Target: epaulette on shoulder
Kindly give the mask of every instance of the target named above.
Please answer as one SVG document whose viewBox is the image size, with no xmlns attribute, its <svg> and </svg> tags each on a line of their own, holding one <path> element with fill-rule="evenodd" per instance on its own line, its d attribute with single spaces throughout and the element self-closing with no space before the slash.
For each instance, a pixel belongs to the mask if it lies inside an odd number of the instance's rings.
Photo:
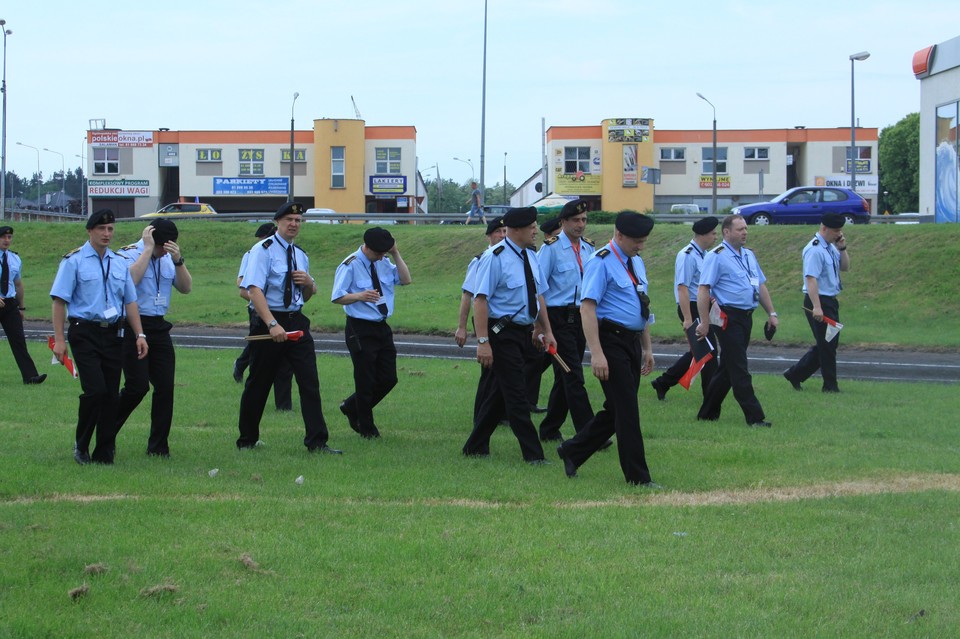
<svg viewBox="0 0 960 639">
<path fill-rule="evenodd" d="M 19 255 L 16 251 L 15 251 L 8 249 L 8 252 L 12 253 L 12 254 L 20 256 Z"/>
<path fill-rule="evenodd" d="M 688 245 L 686 249 L 684 251 L 685 254 L 689 255 L 692 251 L 693 247 Z"/>
<path fill-rule="evenodd" d="M 80 251 L 82 247 L 79 247 L 63 255 L 64 260 L 65 259 L 75 254 Z"/>
<path fill-rule="evenodd" d="M 716 254 L 719 254 L 726 249 L 725 248 L 722 244 L 715 249 L 714 248 L 712 252 Z"/>
<path fill-rule="evenodd" d="M 137 247 L 136 243 L 128 245 L 127 245 L 120 248 L 119 251 L 124 251 L 133 250 L 137 248 Z"/>
<path fill-rule="evenodd" d="M 591 239 L 586 237 L 581 237 L 581 241 L 591 246 L 591 247 L 595 246 L 595 242 Z"/>
<path fill-rule="evenodd" d="M 608 248 L 603 248 L 595 253 L 596 256 L 600 258 L 604 258 L 608 256 L 611 252 Z"/>
<path fill-rule="evenodd" d="M 356 259 L 357 255 L 355 253 L 353 254 L 352 254 L 344 260 L 342 264 L 344 265 L 348 265 L 350 264 Z"/>
<path fill-rule="evenodd" d="M 497 256 L 501 253 L 502 253 L 505 248 L 505 246 L 504 245 L 500 245 L 493 250 L 493 255 Z"/>
<path fill-rule="evenodd" d="M 812 245 L 814 246 L 818 246 L 819 244 L 819 240 L 820 239 L 816 238 L 812 241 Z"/>
<path fill-rule="evenodd" d="M 269 238 L 262 243 L 262 248 L 267 249 L 271 246 L 273 242 L 273 238 Z"/>
<path fill-rule="evenodd" d="M 473 258 L 473 260 L 477 260 L 481 259 L 481 258 L 483 254 L 481 253 L 476 255 Z"/>
<path fill-rule="evenodd" d="M 559 240 L 559 236 L 552 236 L 554 237 L 549 238 L 542 243 L 545 245 L 551 245 Z"/>
</svg>

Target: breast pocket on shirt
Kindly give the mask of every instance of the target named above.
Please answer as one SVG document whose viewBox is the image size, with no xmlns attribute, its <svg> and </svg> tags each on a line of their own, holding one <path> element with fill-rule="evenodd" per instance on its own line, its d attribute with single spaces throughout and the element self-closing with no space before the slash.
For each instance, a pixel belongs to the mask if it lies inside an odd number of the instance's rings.
<svg viewBox="0 0 960 639">
<path fill-rule="evenodd" d="M 522 274 L 512 273 L 505 278 L 504 283 L 507 288 L 511 290 L 516 289 L 525 285 L 525 280 Z"/>
<path fill-rule="evenodd" d="M 110 289 L 112 294 L 116 296 L 117 301 L 122 302 L 124 297 L 124 293 L 126 281 L 128 274 L 127 270 L 123 269 L 111 269 L 110 278 Z"/>
<path fill-rule="evenodd" d="M 359 291 L 363 291 L 372 290 L 373 286 L 372 279 L 368 277 L 361 277 L 354 280 L 355 285 Z"/>
</svg>

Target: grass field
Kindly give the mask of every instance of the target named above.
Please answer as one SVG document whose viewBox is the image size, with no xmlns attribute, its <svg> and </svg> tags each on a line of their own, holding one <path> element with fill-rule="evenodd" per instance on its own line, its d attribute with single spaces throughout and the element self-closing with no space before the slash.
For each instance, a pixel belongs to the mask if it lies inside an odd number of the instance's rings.
<svg viewBox="0 0 960 639">
<path fill-rule="evenodd" d="M 845 346 L 908 347 L 954 351 L 960 349 L 960 298 L 953 290 L 960 279 L 960 225 L 866 225 L 846 229 L 853 266 L 845 277 L 840 309 Z M 487 243 L 479 226 L 400 226 L 390 227 L 411 270 L 414 284 L 400 291 L 391 324 L 396 331 L 452 335 L 456 325 L 461 283 L 467 263 Z M 254 241 L 255 224 L 238 222 L 180 221 L 180 244 L 194 280 L 194 290 L 187 299 L 175 294 L 169 317 L 176 323 L 246 326 L 246 312 L 234 286 L 240 259 Z M 811 226 L 750 227 L 748 245 L 757 253 L 782 322 L 776 340 L 784 344 L 807 344 L 811 339 L 802 309 L 800 252 L 816 230 Z M 48 295 L 61 255 L 85 242 L 87 235 L 78 224 L 16 223 L 13 247 L 24 258 L 27 318 L 50 319 Z M 319 295 L 305 307 L 316 330 L 343 330 L 343 308 L 328 302 L 336 265 L 361 244 L 364 226 L 305 224 L 298 241 L 311 256 L 311 270 L 319 285 Z M 689 225 L 659 224 L 642 254 L 650 277 L 652 308 L 660 320 L 652 329 L 653 339 L 678 341 L 680 333 L 672 291 L 675 254 L 691 239 Z M 142 229 L 141 223 L 118 223 L 114 248 L 136 241 Z M 586 232 L 600 245 L 611 237 L 612 226 L 592 226 Z M 755 339 L 762 339 L 762 322 L 755 322 Z"/>
<path fill-rule="evenodd" d="M 145 457 L 148 409 L 142 405 L 119 436 L 117 465 L 79 467 L 70 458 L 79 384 L 58 368 L 43 387 L 22 387 L 15 366 L 0 366 L 0 592 L 0 637 L 951 637 L 960 625 L 958 601 L 960 454 L 956 432 L 957 399 L 954 387 L 845 381 L 842 396 L 793 391 L 779 378 L 756 376 L 757 391 L 775 428 L 748 429 L 731 397 L 719 423 L 696 422 L 697 396 L 677 390 L 661 403 L 645 383 L 639 396 L 652 476 L 667 489 L 655 494 L 625 485 L 613 450 L 595 455 L 570 481 L 550 447 L 547 467 L 523 465 L 516 441 L 506 428 L 495 433 L 490 459 L 467 459 L 458 454 L 468 432 L 477 366 L 447 361 L 400 359 L 400 384 L 377 411 L 382 440 L 359 440 L 335 408 L 353 386 L 349 359 L 323 355 L 317 359 L 332 445 L 345 449 L 343 457 L 307 455 L 299 414 L 265 413 L 261 449 L 240 453 L 234 447 L 240 388 L 228 375 L 236 351 L 180 350 L 171 460 Z M 34 358 L 46 368 L 50 351 L 31 342 Z M 589 391 L 597 401 L 600 388 L 591 377 Z"/>
</svg>

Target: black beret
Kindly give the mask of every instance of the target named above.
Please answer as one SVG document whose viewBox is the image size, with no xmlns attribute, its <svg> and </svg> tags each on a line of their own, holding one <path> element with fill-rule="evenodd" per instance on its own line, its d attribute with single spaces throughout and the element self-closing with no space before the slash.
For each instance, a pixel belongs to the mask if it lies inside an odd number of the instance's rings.
<svg viewBox="0 0 960 639">
<path fill-rule="evenodd" d="M 108 209 L 99 209 L 90 215 L 86 223 L 86 229 L 90 230 L 100 225 L 114 224 L 115 220 L 115 216 L 112 210 Z"/>
<path fill-rule="evenodd" d="M 537 216 L 537 210 L 533 207 L 524 207 L 522 208 L 511 208 L 503 215 L 503 222 L 506 227 L 513 228 L 522 228 L 535 223 Z"/>
<path fill-rule="evenodd" d="M 296 202 L 291 201 L 283 204 L 276 212 L 273 219 L 278 220 L 287 215 L 303 215 L 304 209 L 302 205 Z"/>
<path fill-rule="evenodd" d="M 394 247 L 395 241 L 392 235 L 386 230 L 380 227 L 369 228 L 364 234 L 363 239 L 365 245 L 374 252 L 383 253 L 387 252 Z"/>
<path fill-rule="evenodd" d="M 486 235 L 489 235 L 498 229 L 505 227 L 503 217 L 499 216 L 491 220 L 487 223 L 486 231 Z"/>
<path fill-rule="evenodd" d="M 584 200 L 578 199 L 565 203 L 559 215 L 559 219 L 566 219 L 573 217 L 582 213 L 586 213 L 588 209 L 588 203 Z"/>
<path fill-rule="evenodd" d="M 558 216 L 549 219 L 542 223 L 539 228 L 544 234 L 556 232 L 561 226 L 561 218 Z"/>
<path fill-rule="evenodd" d="M 615 222 L 615 229 L 628 237 L 635 238 L 644 238 L 648 236 L 654 226 L 654 222 L 653 218 L 634 212 L 624 211 L 617 215 Z"/>
<path fill-rule="evenodd" d="M 0 226 L 0 236 L 8 234 L 13 234 L 14 232 L 13 228 L 10 226 Z"/>
<path fill-rule="evenodd" d="M 693 232 L 697 235 L 704 235 L 714 230 L 718 226 L 719 220 L 715 217 L 709 216 L 699 220 L 692 225 Z"/>
<path fill-rule="evenodd" d="M 162 218 L 151 220 L 150 226 L 154 227 L 153 237 L 157 245 L 161 246 L 168 241 L 175 241 L 178 237 L 178 230 L 175 224 L 170 220 Z"/>
<path fill-rule="evenodd" d="M 274 233 L 277 229 L 276 225 L 270 222 L 263 224 L 259 226 L 255 233 L 255 238 L 264 238 Z"/>
<path fill-rule="evenodd" d="M 821 221 L 822 224 L 828 228 L 835 229 L 839 229 L 843 227 L 845 223 L 845 218 L 842 214 L 828 212 L 823 214 Z"/>
</svg>

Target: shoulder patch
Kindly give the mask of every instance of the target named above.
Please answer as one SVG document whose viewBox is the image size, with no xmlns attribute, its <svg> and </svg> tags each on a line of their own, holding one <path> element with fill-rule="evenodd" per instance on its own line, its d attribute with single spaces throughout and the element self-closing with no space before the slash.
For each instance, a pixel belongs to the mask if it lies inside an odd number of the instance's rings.
<svg viewBox="0 0 960 639">
<path fill-rule="evenodd" d="M 478 260 L 482 257 L 482 253 L 480 254 L 475 255 L 471 261 L 471 262 L 474 260 Z"/>
<path fill-rule="evenodd" d="M 8 252 L 12 253 L 12 254 L 20 256 L 19 255 L 16 251 L 15 251 L 8 249 Z"/>
<path fill-rule="evenodd" d="M 343 265 L 347 265 L 351 264 L 356 258 L 358 256 L 354 253 L 355 254 L 352 254 L 342 262 Z"/>
<path fill-rule="evenodd" d="M 581 237 L 581 241 L 591 246 L 591 247 L 595 246 L 595 242 L 591 239 L 586 237 Z"/>
<path fill-rule="evenodd" d="M 505 245 L 501 245 L 499 246 L 493 250 L 493 255 L 497 256 L 501 253 L 502 253 L 505 248 Z"/>
<path fill-rule="evenodd" d="M 544 245 L 551 245 L 559 240 L 559 235 L 551 237 L 543 242 Z"/>
<path fill-rule="evenodd" d="M 693 248 L 693 247 L 688 245 L 686 249 L 683 252 L 688 255 L 692 252 Z"/>
<path fill-rule="evenodd" d="M 262 245 L 262 248 L 267 249 L 271 246 L 273 242 L 273 238 L 268 238 L 270 239 L 265 240 Z"/>
<path fill-rule="evenodd" d="M 608 256 L 611 252 L 608 248 L 603 248 L 595 253 L 596 256 L 600 258 L 604 258 Z"/>
<path fill-rule="evenodd" d="M 80 251 L 82 247 L 79 247 L 63 255 L 64 259 L 69 257 L 75 254 Z"/>
<path fill-rule="evenodd" d="M 721 245 L 711 251 L 712 252 L 716 254 L 719 254 L 725 250 L 725 248 L 721 243 Z"/>
<path fill-rule="evenodd" d="M 133 250 L 137 248 L 137 246 L 134 242 L 134 244 L 127 245 L 120 248 L 119 251 L 124 251 Z"/>
<path fill-rule="evenodd" d="M 820 243 L 818 238 L 816 238 L 812 241 L 812 245 L 814 246 L 818 246 L 819 244 Z"/>
</svg>

